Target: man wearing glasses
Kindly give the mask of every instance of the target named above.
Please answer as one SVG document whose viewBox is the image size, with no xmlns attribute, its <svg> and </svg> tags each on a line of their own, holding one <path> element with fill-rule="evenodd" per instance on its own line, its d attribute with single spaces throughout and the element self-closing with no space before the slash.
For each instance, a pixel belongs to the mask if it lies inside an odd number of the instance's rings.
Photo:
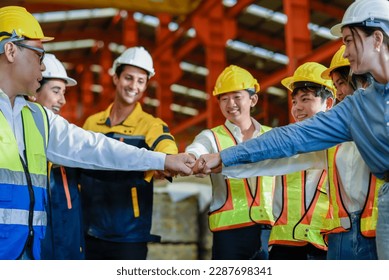
<svg viewBox="0 0 389 280">
<path fill-rule="evenodd" d="M 42 62 L 44 55 L 43 42 L 54 39 L 44 35 L 38 21 L 22 7 L 8 6 L 0 9 L 0 155 L 0 259 L 40 259 L 41 240 L 44 238 L 47 222 L 46 208 L 47 204 L 47 160 L 60 165 L 89 169 L 112 170 L 165 170 L 167 175 L 183 174 L 188 175 L 192 173 L 191 167 L 195 164 L 188 154 L 168 155 L 137 148 L 106 137 L 101 134 L 89 132 L 69 123 L 61 117 L 35 103 L 26 101 L 24 96 L 34 95 L 39 87 L 45 67 Z"/>
</svg>

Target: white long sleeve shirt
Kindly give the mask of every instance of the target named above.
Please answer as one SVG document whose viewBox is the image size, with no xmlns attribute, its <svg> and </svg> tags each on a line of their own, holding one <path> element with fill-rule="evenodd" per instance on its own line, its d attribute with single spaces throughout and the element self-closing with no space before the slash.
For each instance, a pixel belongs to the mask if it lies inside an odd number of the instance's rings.
<svg viewBox="0 0 389 280">
<path fill-rule="evenodd" d="M 90 169 L 113 170 L 132 170 L 136 171 L 147 170 L 163 170 L 166 155 L 162 153 L 149 151 L 145 149 L 140 149 L 109 138 L 101 134 L 83 130 L 83 129 L 67 122 L 64 118 L 47 109 L 49 124 L 49 140 L 47 150 L 47 160 L 60 165 Z M 14 133 L 19 149 L 20 155 L 24 158 L 24 139 L 21 114 L 22 108 L 28 104 L 24 97 L 20 96 L 15 98 L 14 106 L 12 107 L 8 97 L 0 88 L 0 109 L 7 120 Z"/>
<path fill-rule="evenodd" d="M 203 154 L 214 153 L 218 152 L 218 148 L 213 134 L 210 129 L 206 129 L 199 133 L 191 144 L 187 146 L 185 152 L 192 154 L 197 158 Z M 212 203 L 211 201 L 210 212 L 220 208 L 225 202 L 227 195 L 227 189 L 225 180 L 225 176 L 221 174 L 213 174 L 211 175 L 213 191 Z M 229 129 L 236 140 L 240 144 L 243 140 L 243 136 L 239 127 L 227 120 L 226 119 L 225 125 Z M 247 176 L 248 180 L 249 186 L 253 194 L 255 193 L 256 183 L 256 177 Z M 261 134 L 261 126 L 256 120 L 252 118 L 253 123 L 255 128 L 255 131 L 252 138 L 257 137 Z"/>
<path fill-rule="evenodd" d="M 339 178 L 341 194 L 343 201 L 348 212 L 355 212 L 363 209 L 367 195 L 370 177 L 370 170 L 362 158 L 354 142 L 346 142 L 341 144 L 335 159 Z M 254 163 L 246 164 L 237 166 L 223 167 L 222 173 L 227 176 L 241 178 L 248 176 L 281 175 L 303 170 L 320 169 L 328 169 L 327 159 L 327 155 L 325 151 L 319 151 L 317 152 L 305 153 L 286 158 L 265 160 Z"/>
</svg>

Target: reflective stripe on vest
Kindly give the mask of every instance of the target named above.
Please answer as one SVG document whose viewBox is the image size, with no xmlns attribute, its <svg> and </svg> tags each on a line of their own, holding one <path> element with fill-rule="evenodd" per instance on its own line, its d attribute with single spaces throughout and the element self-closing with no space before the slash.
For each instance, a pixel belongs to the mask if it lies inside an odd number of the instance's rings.
<svg viewBox="0 0 389 280">
<path fill-rule="evenodd" d="M 326 245 L 323 237 L 321 233 L 328 210 L 328 199 L 324 188 L 326 181 L 327 173 L 323 169 L 313 199 L 309 205 L 305 205 L 306 171 L 301 172 L 297 172 L 282 176 L 282 211 L 272 228 L 269 240 L 269 245 L 279 244 L 283 245 L 300 246 L 306 245 L 309 242 L 318 248 L 326 250 Z"/>
<path fill-rule="evenodd" d="M 0 180 L 0 259 L 16 259 L 22 253 L 28 239 L 29 234 L 33 237 L 31 245 L 34 258 L 40 259 L 40 241 L 44 236 L 44 232 L 47 221 L 45 206 L 47 199 L 47 167 L 46 152 L 48 137 L 48 124 L 46 114 L 41 106 L 31 102 L 32 110 L 26 106 L 21 110 L 24 134 L 25 152 L 25 164 L 27 173 L 20 157 L 17 142 L 12 130 L 3 114 L 0 112 L 0 124 L 2 128 L 0 134 Z"/>
<path fill-rule="evenodd" d="M 331 233 L 344 232 L 349 230 L 351 225 L 351 220 L 341 197 L 341 193 L 337 171 L 336 162 L 336 156 L 340 145 L 336 145 L 338 146 L 328 149 L 328 164 L 329 186 L 330 208 L 329 216 L 327 222 L 329 229 L 327 233 Z M 378 191 L 384 183 L 384 181 L 377 178 L 372 174 L 370 172 L 370 177 L 367 195 L 365 204 L 361 214 L 360 230 L 362 235 L 366 237 L 375 237 L 376 233 L 376 226 L 378 214 Z"/>
<path fill-rule="evenodd" d="M 266 176 L 257 177 L 256 184 L 256 192 L 252 193 L 247 179 L 226 179 L 227 191 L 227 197 L 225 203 L 221 208 L 210 213 L 209 218 L 209 224 L 211 231 L 217 231 L 243 227 L 255 224 L 265 224 L 272 225 L 274 220 L 272 214 L 272 202 L 274 183 L 274 178 Z M 219 151 L 237 144 L 236 140 L 225 125 L 221 125 L 212 129 L 216 142 Z M 265 132 L 271 128 L 262 126 Z"/>
</svg>

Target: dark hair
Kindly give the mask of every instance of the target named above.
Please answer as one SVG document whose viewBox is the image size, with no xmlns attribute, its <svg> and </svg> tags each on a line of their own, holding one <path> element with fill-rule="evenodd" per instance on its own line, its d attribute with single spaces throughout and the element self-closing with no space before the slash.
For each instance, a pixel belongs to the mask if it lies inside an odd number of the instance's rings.
<svg viewBox="0 0 389 280">
<path fill-rule="evenodd" d="M 315 97 L 319 97 L 322 99 L 322 103 L 323 103 L 329 98 L 334 98 L 333 92 L 326 87 L 325 86 L 313 83 L 304 83 L 307 84 L 303 86 L 295 85 L 293 90 L 292 93 L 292 97 L 295 97 L 300 90 L 304 92 L 305 93 L 309 93 L 309 92 L 313 93 Z"/>
<path fill-rule="evenodd" d="M 149 76 L 149 72 L 146 70 L 137 66 L 136 66 L 129 64 L 121 64 L 116 68 L 115 73 L 118 76 L 116 77 L 120 77 L 121 74 L 124 70 L 125 66 L 130 65 L 128 66 L 133 66 L 139 68 L 143 70 L 147 73 L 147 80 Z"/>
<path fill-rule="evenodd" d="M 120 77 L 121 73 L 123 72 L 124 68 L 126 65 L 127 64 L 121 64 L 116 68 L 115 73 L 117 76 L 118 77 Z"/>
<path fill-rule="evenodd" d="M 42 87 L 51 79 L 46 78 L 41 78 L 43 79 L 39 81 L 40 85 L 40 87 L 35 91 L 38 92 L 42 89 Z"/>
<path fill-rule="evenodd" d="M 370 73 L 360 74 L 353 74 L 351 70 L 350 66 L 342 66 L 331 71 L 331 75 L 335 72 L 339 74 L 342 79 L 348 82 L 348 84 L 352 87 L 354 91 L 359 88 L 361 87 L 365 87 L 366 85 L 370 85 L 372 81 L 372 77 Z"/>
<path fill-rule="evenodd" d="M 361 30 L 367 37 L 370 37 L 376 31 L 381 31 L 383 34 L 383 43 L 387 45 L 388 49 L 389 47 L 389 37 L 387 33 L 381 28 L 377 27 L 368 27 L 360 23 L 356 24 L 352 24 L 344 26 L 345 27 L 349 27 L 350 30 L 352 35 L 354 47 L 355 47 L 358 54 L 357 59 L 357 63 L 359 66 L 359 52 L 358 47 L 354 39 L 358 39 L 361 43 L 362 42 L 362 38 L 358 32 L 355 30 L 357 29 Z M 386 21 L 382 21 L 385 23 L 389 25 Z M 361 44 L 361 45 L 363 49 L 363 44 Z"/>
</svg>

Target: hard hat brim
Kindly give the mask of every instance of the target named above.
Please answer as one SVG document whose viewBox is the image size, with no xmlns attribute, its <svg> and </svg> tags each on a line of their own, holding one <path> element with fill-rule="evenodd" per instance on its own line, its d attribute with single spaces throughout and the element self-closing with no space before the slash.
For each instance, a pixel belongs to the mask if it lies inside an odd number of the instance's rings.
<svg viewBox="0 0 389 280">
<path fill-rule="evenodd" d="M 331 77 L 331 73 L 332 71 L 341 67 L 350 66 L 350 64 L 346 63 L 342 64 L 341 64 L 334 67 L 329 67 L 329 68 L 322 72 L 321 77 L 322 78 L 327 80 L 331 80 L 332 79 Z"/>
<path fill-rule="evenodd" d="M 76 80 L 69 77 L 52 76 L 47 76 L 49 77 L 44 77 L 42 78 L 49 79 L 59 79 L 65 81 L 67 87 L 69 86 L 73 86 L 77 85 L 77 81 Z"/>
<path fill-rule="evenodd" d="M 342 27 L 346 24 L 342 23 L 339 23 L 335 25 L 330 29 L 331 34 L 334 36 L 338 37 L 342 37 Z"/>
</svg>

